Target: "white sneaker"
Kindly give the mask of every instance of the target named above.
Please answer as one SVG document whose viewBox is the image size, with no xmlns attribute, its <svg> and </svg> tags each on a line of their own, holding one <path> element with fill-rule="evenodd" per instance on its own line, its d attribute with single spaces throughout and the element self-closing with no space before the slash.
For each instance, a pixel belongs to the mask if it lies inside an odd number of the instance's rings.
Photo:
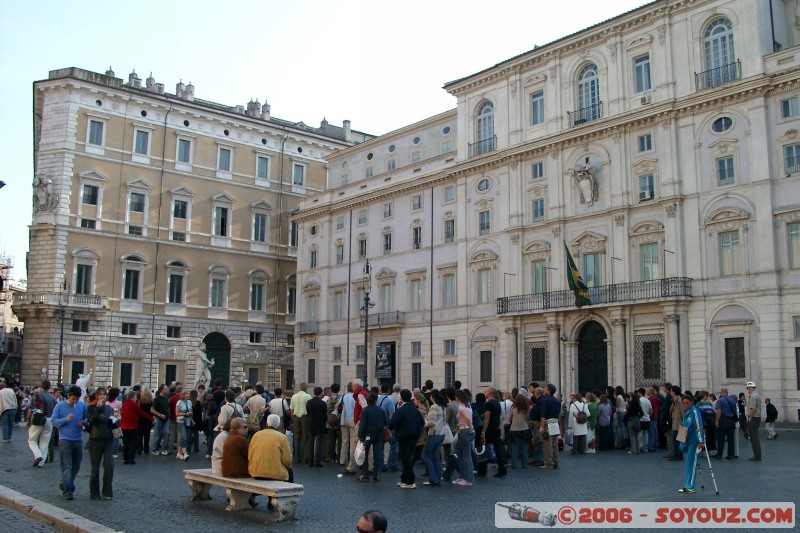
<svg viewBox="0 0 800 533">
<path fill-rule="evenodd" d="M 188 461 L 189 457 L 188 453 L 187 455 L 186 453 L 183 457 L 184 462 L 185 461 Z"/>
<path fill-rule="evenodd" d="M 176 455 L 176 460 L 182 460 L 184 459 L 184 455 L 179 453 L 179 454 Z"/>
</svg>

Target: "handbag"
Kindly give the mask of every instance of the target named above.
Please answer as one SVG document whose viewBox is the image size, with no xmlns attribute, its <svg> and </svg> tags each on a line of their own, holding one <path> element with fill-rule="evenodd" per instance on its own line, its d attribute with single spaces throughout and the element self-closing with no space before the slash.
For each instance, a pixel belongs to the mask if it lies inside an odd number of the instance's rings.
<svg viewBox="0 0 800 533">
<path fill-rule="evenodd" d="M 680 442 L 685 443 L 687 439 L 688 435 L 688 428 L 685 426 L 681 425 L 678 429 L 677 433 L 676 440 Z"/>
<path fill-rule="evenodd" d="M 447 445 L 448 444 L 452 444 L 454 440 L 454 437 L 449 425 L 445 424 L 444 427 L 444 437 L 443 444 Z"/>
<path fill-rule="evenodd" d="M 549 436 L 559 436 L 560 434 L 560 428 L 559 424 L 557 420 L 555 420 L 555 421 L 547 423 L 547 430 L 549 434 Z"/>
<path fill-rule="evenodd" d="M 390 441 L 392 437 L 391 432 L 388 428 L 384 428 L 383 433 L 383 442 L 386 443 Z"/>
<path fill-rule="evenodd" d="M 122 438 L 123 436 L 123 430 L 120 428 L 116 428 L 112 429 L 112 434 L 114 438 Z"/>
<path fill-rule="evenodd" d="M 366 460 L 365 447 L 364 443 L 360 439 L 356 445 L 354 456 L 355 461 L 358 466 L 362 466 Z"/>
</svg>

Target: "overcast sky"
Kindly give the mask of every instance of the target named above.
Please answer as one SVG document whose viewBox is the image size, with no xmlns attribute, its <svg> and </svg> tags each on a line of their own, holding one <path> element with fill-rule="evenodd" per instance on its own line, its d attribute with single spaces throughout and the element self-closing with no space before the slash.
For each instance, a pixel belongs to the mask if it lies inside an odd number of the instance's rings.
<svg viewBox="0 0 800 533">
<path fill-rule="evenodd" d="M 302 0 L 282 1 L 228 0 L 223 2 L 159 0 L 84 2 L 0 0 L 0 117 L 0 179 L 7 184 L 0 192 L 0 253 L 15 260 L 14 279 L 24 279 L 32 190 L 32 81 L 46 79 L 50 70 L 72 66 L 103 73 L 111 65 L 117 77 L 125 79 L 134 68 L 142 80 L 151 74 L 172 93 L 178 80 L 194 83 L 196 97 L 229 105 L 246 104 L 251 98 L 270 103 L 272 116 L 317 126 L 323 117 L 337 125 L 348 118 L 356 130 L 379 135 L 455 107 L 457 101 L 441 88 L 444 83 L 480 71 L 506 59 L 645 4 L 645 0 L 581 0 L 543 1 L 405 0 L 401 2 L 354 0 Z"/>
</svg>

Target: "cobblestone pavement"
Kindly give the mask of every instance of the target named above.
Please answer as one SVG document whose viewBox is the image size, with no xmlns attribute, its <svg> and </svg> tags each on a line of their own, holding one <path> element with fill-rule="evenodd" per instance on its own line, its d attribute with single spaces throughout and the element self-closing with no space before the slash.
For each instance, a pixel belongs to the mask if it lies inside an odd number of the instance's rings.
<svg viewBox="0 0 800 533">
<path fill-rule="evenodd" d="M 73 512 L 104 525 L 129 532 L 233 530 L 278 532 L 351 531 L 361 512 L 374 507 L 383 510 L 389 519 L 389 532 L 433 531 L 442 532 L 481 532 L 494 530 L 494 503 L 500 501 L 655 501 L 727 502 L 750 501 L 793 501 L 800 510 L 797 482 L 800 477 L 800 427 L 793 425 L 791 430 L 782 431 L 779 440 L 768 441 L 762 431 L 763 462 L 747 462 L 751 454 L 748 441 L 740 438 L 741 454 L 739 461 L 714 460 L 713 466 L 721 496 L 715 496 L 707 468 L 703 468 L 700 478 L 707 488 L 687 497 L 676 493 L 682 485 L 684 464 L 662 460 L 663 451 L 641 455 L 611 452 L 577 456 L 562 452 L 559 470 L 542 470 L 531 466 L 524 470 L 510 470 L 507 479 L 477 478 L 473 488 L 448 484 L 434 488 L 422 486 L 422 466 L 416 466 L 418 489 L 404 491 L 395 486 L 400 477 L 395 473 L 383 473 L 379 482 L 358 483 L 353 476 L 338 477 L 339 465 L 326 464 L 326 468 L 295 467 L 295 479 L 306 488 L 298 510 L 298 521 L 266 525 L 263 497 L 258 509 L 231 513 L 225 512 L 225 493 L 219 488 L 212 489 L 213 502 L 189 502 L 189 488 L 181 473 L 184 468 L 208 468 L 210 463 L 197 453 L 187 462 L 177 462 L 174 457 L 139 456 L 136 465 L 123 465 L 121 459 L 116 459 L 113 501 L 91 501 L 88 493 L 89 457 L 85 454 L 73 502 L 63 500 L 57 486 L 59 482 L 58 461 L 34 470 L 24 428 L 17 429 L 10 444 L 0 444 L 0 483 L 28 495 Z"/>
<path fill-rule="evenodd" d="M 58 532 L 59 530 L 9 508 L 0 505 L 0 523 L 5 531 L 14 532 L 47 533 Z"/>
</svg>

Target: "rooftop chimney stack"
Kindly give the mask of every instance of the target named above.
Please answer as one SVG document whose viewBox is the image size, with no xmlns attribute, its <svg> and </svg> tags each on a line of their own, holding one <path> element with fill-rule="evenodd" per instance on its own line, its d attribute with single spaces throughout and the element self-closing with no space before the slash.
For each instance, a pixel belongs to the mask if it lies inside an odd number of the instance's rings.
<svg viewBox="0 0 800 533">
<path fill-rule="evenodd" d="M 105 75 L 111 77 L 115 77 L 115 74 L 111 66 L 110 65 L 108 69 L 105 73 Z"/>
<path fill-rule="evenodd" d="M 176 85 L 175 93 L 177 97 L 182 98 L 184 98 L 184 94 L 186 90 L 186 88 L 185 83 L 184 85 L 181 79 Z"/>
<path fill-rule="evenodd" d="M 351 121 L 349 120 L 344 120 L 343 123 L 344 136 L 344 140 L 347 142 L 352 142 L 352 138 Z"/>
<path fill-rule="evenodd" d="M 185 99 L 189 101 L 194 101 L 195 87 L 191 82 L 186 86 L 186 94 Z"/>
<path fill-rule="evenodd" d="M 257 98 L 254 102 L 252 98 L 247 105 L 247 115 L 255 118 L 259 116 L 260 103 Z"/>
<path fill-rule="evenodd" d="M 140 82 L 141 82 L 140 78 L 139 78 L 134 69 L 129 75 L 129 83 L 128 81 L 129 86 L 136 88 L 140 88 L 141 86 Z"/>
<path fill-rule="evenodd" d="M 149 76 L 146 80 L 146 86 L 147 90 L 153 91 L 155 86 L 155 79 L 153 78 L 152 71 Z"/>
<path fill-rule="evenodd" d="M 270 105 L 266 101 L 261 108 L 261 118 L 265 120 L 270 120 Z"/>
</svg>

